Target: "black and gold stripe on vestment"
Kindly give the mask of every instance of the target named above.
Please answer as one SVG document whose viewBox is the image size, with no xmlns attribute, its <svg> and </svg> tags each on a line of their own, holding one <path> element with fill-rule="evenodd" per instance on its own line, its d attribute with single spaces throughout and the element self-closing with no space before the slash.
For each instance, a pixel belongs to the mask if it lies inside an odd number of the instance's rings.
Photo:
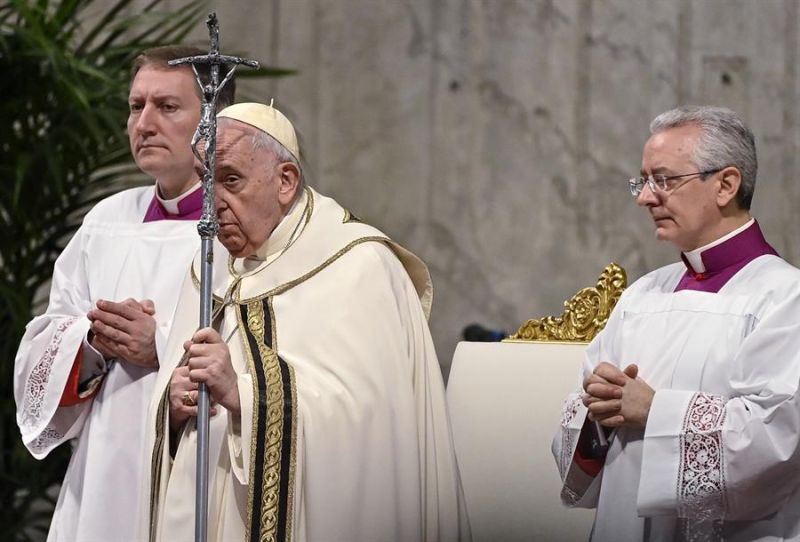
<svg viewBox="0 0 800 542">
<path fill-rule="evenodd" d="M 161 481 L 162 467 L 162 459 L 166 438 L 166 424 L 169 402 L 169 386 L 168 386 L 163 394 L 158 406 L 156 419 L 155 440 L 151 458 L 150 513 L 150 522 L 149 529 L 151 542 L 156 540 L 157 521 L 159 509 L 158 508 Z"/>
<path fill-rule="evenodd" d="M 240 304 L 238 314 L 240 329 L 243 333 L 248 361 L 248 369 L 252 377 L 254 397 L 249 473 L 250 478 L 247 512 L 247 541 L 290 541 L 293 518 L 294 488 L 296 460 L 297 416 L 297 402 L 294 369 L 277 355 L 276 329 L 271 297 Z"/>
</svg>

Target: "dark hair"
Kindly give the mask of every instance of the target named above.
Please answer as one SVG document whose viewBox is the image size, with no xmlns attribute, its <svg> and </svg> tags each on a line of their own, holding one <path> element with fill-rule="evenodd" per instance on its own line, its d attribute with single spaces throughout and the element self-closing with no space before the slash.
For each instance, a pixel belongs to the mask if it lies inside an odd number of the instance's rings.
<svg viewBox="0 0 800 542">
<path fill-rule="evenodd" d="M 185 57 L 203 55 L 208 53 L 194 46 L 174 45 L 168 45 L 147 49 L 140 53 L 134 60 L 131 71 L 131 80 L 133 80 L 140 69 L 146 66 L 152 66 L 161 69 L 176 69 L 168 64 L 169 61 Z M 221 91 L 218 97 L 217 106 L 218 111 L 232 104 L 235 96 L 235 74 Z M 208 65 L 196 65 L 197 71 L 203 84 L 207 84 L 210 79 L 210 69 Z M 229 67 L 225 65 L 220 67 L 221 79 L 227 72 Z M 187 65 L 183 67 L 177 68 L 191 70 L 191 66 Z M 199 86 L 197 90 L 198 96 L 202 96 Z"/>
</svg>

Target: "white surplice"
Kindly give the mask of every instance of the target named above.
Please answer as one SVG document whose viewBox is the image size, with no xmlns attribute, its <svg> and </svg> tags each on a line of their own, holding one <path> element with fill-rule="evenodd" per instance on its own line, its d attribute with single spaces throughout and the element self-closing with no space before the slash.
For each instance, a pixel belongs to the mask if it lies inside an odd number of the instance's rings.
<svg viewBox="0 0 800 542">
<path fill-rule="evenodd" d="M 154 193 L 154 186 L 126 190 L 98 203 L 90 212 L 55 264 L 48 309 L 28 324 L 15 361 L 15 395 L 18 423 L 24 444 L 36 458 L 43 458 L 57 446 L 72 439 L 73 453 L 62 487 L 48 537 L 48 541 L 136 541 L 141 473 L 146 413 L 157 371 L 119 361 L 108 364 L 100 357 L 84 349 L 84 363 L 97 365 L 84 368 L 105 375 L 96 397 L 71 407 L 58 406 L 75 358 L 90 328 L 86 313 L 95 307 L 96 300 L 153 299 L 155 307 L 157 353 L 162 356 L 180 287 L 199 244 L 195 220 L 142 222 Z"/>
<path fill-rule="evenodd" d="M 364 225 L 331 200 L 310 190 L 267 241 L 266 262 L 247 273 L 235 295 L 238 302 L 226 306 L 220 330 L 230 349 L 232 361 L 238 374 L 241 416 L 237 423 L 223 407 L 211 420 L 210 450 L 209 541 L 233 541 L 257 538 L 302 541 L 452 541 L 469 537 L 445 403 L 443 382 L 425 317 L 431 301 L 430 277 L 423 263 L 370 226 Z M 161 364 L 149 421 L 154 448 L 152 477 L 154 525 L 143 526 L 159 541 L 193 541 L 196 449 L 194 419 L 185 425 L 173 460 L 167 442 L 168 412 L 163 402 L 174 365 L 183 353 L 182 344 L 195 330 L 199 304 L 196 280 L 186 280 L 169 344 L 167 362 Z M 231 281 L 225 249 L 215 246 L 214 294 L 223 299 Z M 263 366 L 267 385 L 260 392 L 257 381 Z M 301 232 L 294 243 L 282 251 L 294 231 Z"/>
<path fill-rule="evenodd" d="M 672 540 L 800 540 L 800 305 L 800 271 L 776 256 L 766 255 L 751 261 L 717 292 L 673 291 L 686 269 L 680 262 L 648 274 L 625 291 L 605 329 L 589 346 L 581 380 L 604 360 L 623 368 L 632 363 L 639 364 L 639 376 L 656 390 L 645 431 L 622 428 L 614 432 L 604 466 L 595 478 L 588 476 L 572 458 L 587 414 L 578 389 L 565 403 L 560 429 L 552 445 L 564 484 L 561 496 L 566 505 L 597 508 L 592 540 L 609 541 Z"/>
</svg>

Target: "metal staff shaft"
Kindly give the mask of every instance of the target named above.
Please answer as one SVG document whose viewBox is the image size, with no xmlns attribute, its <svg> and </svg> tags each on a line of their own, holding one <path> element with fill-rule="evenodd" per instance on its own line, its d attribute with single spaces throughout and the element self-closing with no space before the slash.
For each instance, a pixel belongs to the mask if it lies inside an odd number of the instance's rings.
<svg viewBox="0 0 800 542">
<path fill-rule="evenodd" d="M 257 68 L 258 62 L 237 57 L 220 55 L 217 15 L 212 11 L 206 21 L 209 30 L 211 47 L 208 55 L 195 56 L 169 61 L 170 65 L 191 64 L 202 92 L 201 119 L 192 141 L 192 147 L 195 154 L 204 164 L 205 169 L 202 180 L 203 190 L 203 211 L 197 228 L 201 238 L 201 291 L 199 324 L 201 329 L 211 326 L 212 303 L 213 240 L 218 231 L 214 198 L 214 179 L 216 160 L 216 104 L 219 92 L 230 79 L 239 64 Z M 200 382 L 198 389 L 195 525 L 195 542 L 207 542 L 209 450 L 209 409 L 210 403 L 207 385 Z M 209 65 L 209 82 L 203 85 L 195 66 L 199 64 Z M 223 63 L 232 66 L 220 84 L 220 67 Z M 204 157 L 198 152 L 197 145 L 201 140 L 206 142 Z"/>
<path fill-rule="evenodd" d="M 195 524 L 195 542 L 207 542 L 208 495 L 209 449 L 209 438 L 210 426 L 209 413 L 210 401 L 206 383 L 200 383 L 198 387 L 198 400 L 196 475 Z M 201 291 L 200 328 L 209 327 L 211 320 L 211 302 L 207 300 L 212 294 L 213 237 L 201 238 L 201 254 L 203 259 L 201 269 Z"/>
<path fill-rule="evenodd" d="M 198 225 L 198 231 L 201 237 L 201 291 L 199 325 L 201 329 L 211 326 L 213 262 L 213 240 L 219 230 L 214 207 L 213 209 L 214 191 L 213 171 L 215 171 L 216 153 L 211 151 L 216 149 L 216 116 L 212 115 L 211 129 L 207 137 L 207 150 L 205 158 L 203 215 Z M 209 415 L 210 402 L 207 385 L 201 382 L 198 387 L 197 445 L 196 464 L 195 535 L 195 542 L 207 542 L 209 449 L 210 420 Z M 214 65 L 211 70 L 211 84 L 217 84 L 218 77 Z"/>
</svg>

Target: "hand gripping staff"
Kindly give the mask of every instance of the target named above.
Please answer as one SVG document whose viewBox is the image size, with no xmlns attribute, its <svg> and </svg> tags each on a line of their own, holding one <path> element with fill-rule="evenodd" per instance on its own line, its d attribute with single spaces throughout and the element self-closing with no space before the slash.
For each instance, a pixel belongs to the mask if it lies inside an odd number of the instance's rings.
<svg viewBox="0 0 800 542">
<path fill-rule="evenodd" d="M 202 179 L 203 195 L 202 215 L 198 224 L 198 232 L 201 238 L 201 295 L 199 328 L 211 326 L 212 296 L 213 238 L 217 235 L 218 229 L 214 199 L 214 184 L 216 157 L 216 139 L 217 133 L 216 108 L 219 92 L 231 78 L 239 64 L 258 69 L 257 61 L 219 54 L 219 31 L 216 13 L 211 11 L 206 21 L 209 31 L 211 47 L 207 55 L 194 56 L 168 61 L 173 66 L 190 64 L 201 89 L 202 100 L 200 121 L 191 143 L 194 155 L 205 165 Z M 206 384 L 200 382 L 198 392 L 196 483 L 195 525 L 195 542 L 207 542 L 208 502 L 209 424 L 209 396 Z M 210 77 L 208 83 L 204 85 L 197 71 L 196 65 L 209 65 Z M 201 141 L 205 142 L 205 157 L 199 154 L 197 147 Z M 220 83 L 220 67 L 230 68 Z"/>
</svg>

